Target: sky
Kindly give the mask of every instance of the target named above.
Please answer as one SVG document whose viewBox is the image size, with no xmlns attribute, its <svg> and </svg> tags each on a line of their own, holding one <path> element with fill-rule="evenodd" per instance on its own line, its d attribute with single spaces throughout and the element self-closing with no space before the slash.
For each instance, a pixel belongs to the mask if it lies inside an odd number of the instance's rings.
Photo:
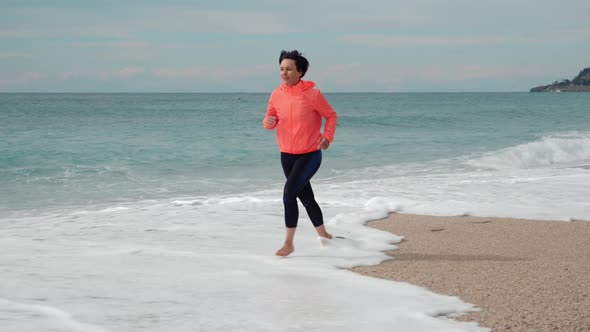
<svg viewBox="0 0 590 332">
<path fill-rule="evenodd" d="M 586 0 L 417 0 L 411 1 L 381 0 L 352 1 L 346 0 L 251 1 L 125 0 L 88 1 L 84 0 L 0 0 L 0 92 L 269 92 L 279 84 L 278 58 L 280 51 L 298 49 L 310 60 L 310 68 L 304 79 L 313 80 L 323 92 L 509 92 L 526 91 L 535 86 L 575 77 L 583 68 L 590 67 L 590 1 Z"/>
</svg>

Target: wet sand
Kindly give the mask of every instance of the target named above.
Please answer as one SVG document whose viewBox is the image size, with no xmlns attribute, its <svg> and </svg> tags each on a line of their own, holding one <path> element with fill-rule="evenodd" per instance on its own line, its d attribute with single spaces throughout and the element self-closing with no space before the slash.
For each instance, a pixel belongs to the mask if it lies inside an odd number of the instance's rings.
<svg viewBox="0 0 590 332">
<path fill-rule="evenodd" d="M 405 237 L 398 250 L 387 253 L 394 259 L 375 266 L 353 268 L 355 272 L 375 277 L 407 282 L 424 287 L 438 293 L 457 297 L 480 308 L 479 312 L 464 314 L 454 319 L 476 322 L 495 331 L 590 331 L 590 221 L 567 222 L 475 217 L 468 216 L 444 217 L 401 214 L 392 214 L 387 219 L 371 222 L 369 226 Z"/>
</svg>

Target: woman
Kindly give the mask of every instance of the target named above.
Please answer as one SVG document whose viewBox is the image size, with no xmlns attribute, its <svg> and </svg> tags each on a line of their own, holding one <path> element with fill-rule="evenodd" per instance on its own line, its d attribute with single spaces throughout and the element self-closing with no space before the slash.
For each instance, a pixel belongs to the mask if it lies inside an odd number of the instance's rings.
<svg viewBox="0 0 590 332">
<path fill-rule="evenodd" d="M 301 80 L 309 66 L 308 60 L 296 50 L 281 52 L 279 59 L 282 84 L 271 93 L 266 114 L 263 123 L 265 128 L 271 130 L 276 128 L 278 145 L 281 152 L 281 163 L 286 179 L 283 196 L 286 231 L 286 238 L 282 247 L 275 254 L 279 256 L 287 256 L 295 250 L 293 244 L 298 218 L 298 213 L 297 197 L 302 202 L 320 238 L 332 239 L 331 235 L 326 231 L 321 210 L 315 199 L 310 180 L 320 167 L 322 155 L 321 150 L 327 149 L 333 140 L 337 122 L 337 115 L 324 96 L 319 90 L 314 88 L 315 83 Z M 323 135 L 320 131 L 322 124 L 322 117 L 326 119 Z"/>
</svg>

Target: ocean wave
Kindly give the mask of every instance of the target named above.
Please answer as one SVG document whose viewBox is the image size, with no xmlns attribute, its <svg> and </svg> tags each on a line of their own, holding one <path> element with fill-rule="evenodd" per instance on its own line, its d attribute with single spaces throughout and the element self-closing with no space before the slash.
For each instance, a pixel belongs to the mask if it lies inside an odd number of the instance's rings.
<svg viewBox="0 0 590 332">
<path fill-rule="evenodd" d="M 590 132 L 573 132 L 569 133 L 561 133 L 544 136 L 539 140 L 503 149 L 488 153 L 480 157 L 468 160 L 466 164 L 479 168 L 490 169 L 524 169 L 560 165 L 577 164 L 579 168 L 583 164 L 590 164 Z"/>
</svg>

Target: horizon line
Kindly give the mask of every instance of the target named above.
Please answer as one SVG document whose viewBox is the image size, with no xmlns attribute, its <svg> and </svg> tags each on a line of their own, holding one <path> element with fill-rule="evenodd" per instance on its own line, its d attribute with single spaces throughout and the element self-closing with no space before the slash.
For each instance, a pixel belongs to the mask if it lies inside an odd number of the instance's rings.
<svg viewBox="0 0 590 332">
<path fill-rule="evenodd" d="M 11 92 L 0 91 L 0 94 L 268 94 L 273 92 L 271 91 L 253 91 L 249 92 L 239 91 L 229 91 L 225 92 L 221 91 L 193 91 L 195 92 L 177 91 L 171 92 L 159 91 L 143 92 L 139 91 L 135 92 L 123 91 L 113 91 L 109 92 L 99 91 L 71 92 L 73 91 L 9 91 Z M 322 91 L 322 93 L 335 94 L 376 93 L 374 94 L 417 93 L 530 93 L 530 91 Z"/>
</svg>

